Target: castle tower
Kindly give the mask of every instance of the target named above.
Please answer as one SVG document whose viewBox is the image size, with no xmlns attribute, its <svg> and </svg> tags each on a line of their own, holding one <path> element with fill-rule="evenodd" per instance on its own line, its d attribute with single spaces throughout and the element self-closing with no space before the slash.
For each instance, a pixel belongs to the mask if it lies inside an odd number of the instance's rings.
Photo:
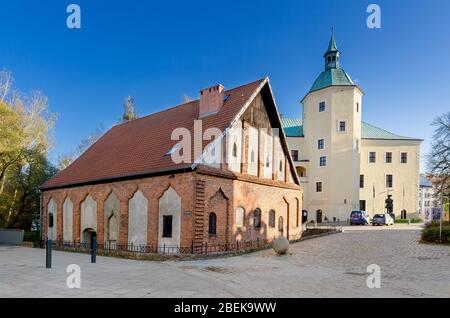
<svg viewBox="0 0 450 318">
<path fill-rule="evenodd" d="M 341 68 L 341 53 L 337 47 L 333 33 L 328 48 L 324 55 L 325 63 L 325 70 L 318 76 L 309 92 L 302 100 L 303 108 L 303 125 L 304 141 L 302 157 L 309 160 L 306 166 L 306 174 L 309 182 L 303 186 L 306 192 L 304 204 L 309 213 L 311 219 L 319 221 L 347 220 L 351 211 L 359 209 L 360 148 L 361 144 L 361 116 L 363 91 L 351 80 L 349 75 Z"/>
</svg>

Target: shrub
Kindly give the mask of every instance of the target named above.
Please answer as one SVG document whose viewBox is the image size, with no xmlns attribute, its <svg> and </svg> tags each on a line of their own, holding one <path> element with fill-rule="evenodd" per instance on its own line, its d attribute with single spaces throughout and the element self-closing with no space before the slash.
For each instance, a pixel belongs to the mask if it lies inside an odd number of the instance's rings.
<svg viewBox="0 0 450 318">
<path fill-rule="evenodd" d="M 39 241 L 39 231 L 24 231 L 24 234 L 23 241 L 28 242 L 32 242 Z"/>
<path fill-rule="evenodd" d="M 395 222 L 397 224 L 404 224 L 409 222 L 409 219 L 396 219 Z"/>
<path fill-rule="evenodd" d="M 422 230 L 422 241 L 428 242 L 431 243 L 440 243 L 440 239 L 439 235 L 440 231 L 439 223 L 431 222 Z M 450 243 L 450 222 L 443 222 L 442 229 L 442 243 Z M 443 224 L 446 223 L 445 225 Z"/>
<path fill-rule="evenodd" d="M 417 217 L 413 218 L 411 218 L 410 221 L 412 223 L 422 223 L 423 221 L 421 218 Z"/>
</svg>

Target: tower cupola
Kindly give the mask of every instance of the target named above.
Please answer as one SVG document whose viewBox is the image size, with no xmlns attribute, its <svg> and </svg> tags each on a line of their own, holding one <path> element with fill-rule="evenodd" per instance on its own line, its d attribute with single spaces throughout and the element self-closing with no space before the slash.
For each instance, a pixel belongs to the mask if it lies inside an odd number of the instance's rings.
<svg viewBox="0 0 450 318">
<path fill-rule="evenodd" d="M 333 30 L 331 37 L 329 45 L 327 51 L 324 56 L 325 60 L 325 68 L 326 70 L 331 69 L 339 69 L 340 67 L 340 53 L 338 49 L 337 48 L 336 42 L 334 36 L 334 32 Z"/>
</svg>

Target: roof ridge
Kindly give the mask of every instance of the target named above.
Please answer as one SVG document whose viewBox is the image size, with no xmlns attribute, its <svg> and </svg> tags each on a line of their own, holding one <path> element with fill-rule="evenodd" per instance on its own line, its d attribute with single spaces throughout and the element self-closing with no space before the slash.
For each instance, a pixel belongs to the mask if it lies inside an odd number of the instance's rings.
<svg viewBox="0 0 450 318">
<path fill-rule="evenodd" d="M 176 109 L 176 108 L 188 105 L 199 101 L 199 98 L 193 100 L 167 108 L 148 114 L 142 117 L 137 118 L 133 120 L 121 123 L 117 123 L 117 124 L 112 126 L 111 129 L 122 125 L 131 123 L 159 114 L 172 110 Z M 248 86 L 261 81 L 265 80 L 265 76 L 264 78 L 260 79 L 244 84 L 225 90 L 224 93 L 230 92 L 230 91 L 239 89 L 243 87 Z"/>
</svg>

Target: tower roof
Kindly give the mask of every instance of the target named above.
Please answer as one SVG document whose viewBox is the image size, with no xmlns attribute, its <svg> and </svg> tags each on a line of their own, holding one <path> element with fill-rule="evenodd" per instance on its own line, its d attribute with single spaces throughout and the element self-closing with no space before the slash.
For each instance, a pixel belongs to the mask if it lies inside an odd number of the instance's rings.
<svg viewBox="0 0 450 318">
<path fill-rule="evenodd" d="M 330 68 L 322 72 L 317 78 L 314 83 L 309 92 L 313 92 L 330 86 L 356 86 L 352 80 L 348 74 L 342 69 L 338 68 L 334 69 Z"/>
<path fill-rule="evenodd" d="M 340 51 L 338 50 L 333 30 L 332 32 L 330 40 L 327 51 L 324 56 L 325 58 L 325 71 L 319 74 L 311 88 L 308 93 L 323 89 L 332 86 L 356 86 L 349 75 L 340 67 Z"/>
<path fill-rule="evenodd" d="M 332 32 L 332 33 L 329 44 L 327 51 L 325 54 L 326 56 L 328 53 L 335 52 L 339 52 L 339 50 L 338 50 L 334 35 L 334 32 Z"/>
</svg>

